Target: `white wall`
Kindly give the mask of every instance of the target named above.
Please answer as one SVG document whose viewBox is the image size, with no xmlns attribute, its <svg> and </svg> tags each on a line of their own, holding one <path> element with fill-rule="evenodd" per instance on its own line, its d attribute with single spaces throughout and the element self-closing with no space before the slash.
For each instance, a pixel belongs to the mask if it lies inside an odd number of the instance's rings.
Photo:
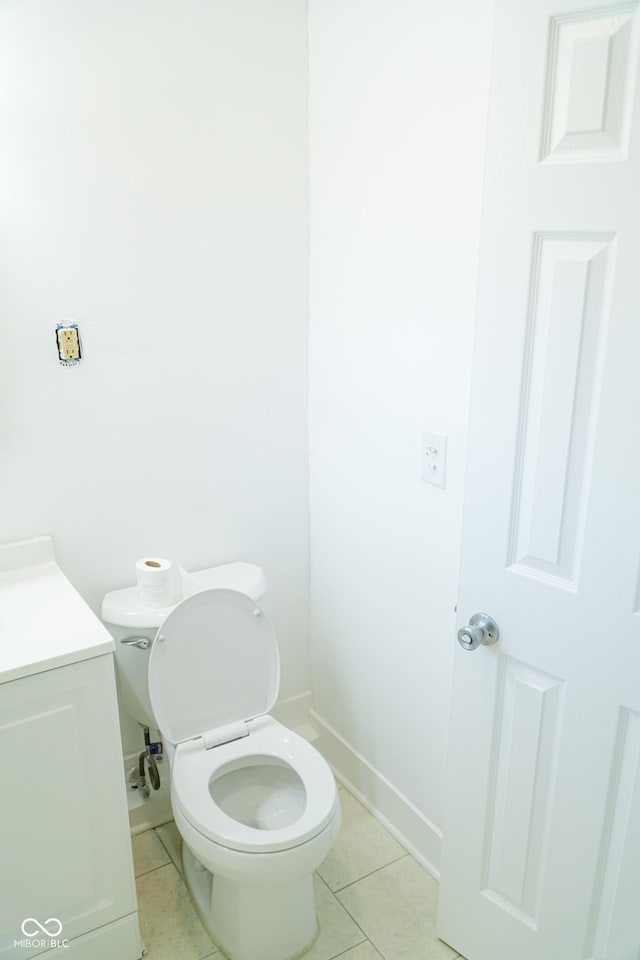
<svg viewBox="0 0 640 960">
<path fill-rule="evenodd" d="M 51 532 L 63 567 L 96 610 L 103 592 L 132 581 L 134 559 L 149 552 L 169 555 L 191 569 L 240 557 L 261 562 L 270 576 L 268 608 L 280 636 L 284 698 L 307 690 L 307 449 L 306 445 L 307 115 L 306 3 L 297 0 L 6 0 L 0 7 L 0 235 L 2 342 L 0 358 L 0 540 Z M 316 709 L 328 741 L 328 724 L 372 767 L 439 832 L 453 634 L 489 52 L 491 0 L 466 0 L 454 5 L 416 0 L 311 0 L 311 360 L 313 656 Z M 445 492 L 423 485 L 419 475 L 420 431 L 425 427 L 449 434 L 448 484 Z M 54 324 L 65 316 L 80 321 L 86 359 L 77 370 L 59 367 L 54 348 Z"/>
<path fill-rule="evenodd" d="M 423 821 L 415 830 L 417 852 L 437 867 L 443 794 L 461 513 L 491 33 L 492 0 L 466 0 L 455 4 L 402 0 L 310 0 L 311 295 L 310 401 L 312 652 L 314 703 L 327 751 L 367 798 L 402 831 L 402 811 Z M 425 485 L 420 479 L 420 440 L 423 427 L 449 435 L 446 491 Z"/>
<path fill-rule="evenodd" d="M 278 631 L 283 663 L 283 698 L 308 689 L 307 238 L 307 4 L 294 0 L 7 0 L 0 6 L 0 234 L 2 345 L 0 352 L 0 541 L 51 532 L 62 567 L 96 610 L 103 592 L 133 581 L 135 558 L 157 552 L 193 569 L 242 557 L 263 564 L 271 583 L 266 605 Z M 79 321 L 86 359 L 74 370 L 58 365 L 53 328 L 62 317 Z"/>
</svg>

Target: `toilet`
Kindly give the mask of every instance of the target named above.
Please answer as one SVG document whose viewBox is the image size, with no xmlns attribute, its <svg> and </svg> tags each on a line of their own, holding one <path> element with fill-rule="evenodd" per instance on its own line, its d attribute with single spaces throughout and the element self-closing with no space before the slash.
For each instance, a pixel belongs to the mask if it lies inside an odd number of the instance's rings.
<svg viewBox="0 0 640 960">
<path fill-rule="evenodd" d="M 171 806 L 182 839 L 185 878 L 203 920 L 216 943 L 231 960 L 290 960 L 301 955 L 313 944 L 317 930 L 312 874 L 329 851 L 340 825 L 341 811 L 335 780 L 326 761 L 310 743 L 269 716 L 279 690 L 279 652 L 273 628 L 257 600 L 267 586 L 261 568 L 239 562 L 190 575 L 191 594 L 171 608 L 143 608 L 134 587 L 112 592 L 104 597 L 102 613 L 115 638 L 119 685 L 126 709 L 142 724 L 161 729 L 170 759 Z"/>
</svg>

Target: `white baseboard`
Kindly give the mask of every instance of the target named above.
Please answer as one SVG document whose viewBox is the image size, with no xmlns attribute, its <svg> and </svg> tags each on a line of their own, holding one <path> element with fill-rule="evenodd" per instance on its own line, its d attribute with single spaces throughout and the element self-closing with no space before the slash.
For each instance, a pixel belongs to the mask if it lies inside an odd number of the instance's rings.
<svg viewBox="0 0 640 960">
<path fill-rule="evenodd" d="M 414 858 L 421 864 L 434 879 L 439 880 L 439 866 L 441 854 L 442 832 L 410 801 L 405 797 L 331 726 L 311 708 L 309 712 L 310 723 L 319 731 L 319 738 L 315 744 L 332 767 L 338 780 L 367 808 Z"/>
<path fill-rule="evenodd" d="M 300 728 L 304 728 L 309 723 L 309 714 L 312 703 L 312 696 L 311 691 L 307 691 L 279 702 L 274 706 L 270 713 L 278 722 L 291 729 L 300 732 Z"/>
</svg>

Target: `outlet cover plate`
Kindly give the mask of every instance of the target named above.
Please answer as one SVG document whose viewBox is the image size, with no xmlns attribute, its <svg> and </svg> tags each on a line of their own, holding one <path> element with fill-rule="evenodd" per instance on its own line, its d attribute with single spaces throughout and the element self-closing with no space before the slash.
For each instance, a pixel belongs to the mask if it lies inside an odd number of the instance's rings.
<svg viewBox="0 0 640 960">
<path fill-rule="evenodd" d="M 447 437 L 430 431 L 423 431 L 422 436 L 421 467 L 421 476 L 425 482 L 441 488 L 445 488 L 446 473 Z"/>
</svg>

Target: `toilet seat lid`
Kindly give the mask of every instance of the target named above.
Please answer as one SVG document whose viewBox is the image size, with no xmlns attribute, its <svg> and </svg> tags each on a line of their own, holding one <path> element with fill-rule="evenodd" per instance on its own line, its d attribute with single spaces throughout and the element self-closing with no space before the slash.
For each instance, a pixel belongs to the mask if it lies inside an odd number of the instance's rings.
<svg viewBox="0 0 640 960">
<path fill-rule="evenodd" d="M 215 588 L 199 592 L 187 598 L 175 607 L 157 631 L 150 654 L 148 667 L 149 695 L 154 714 L 163 734 L 171 743 L 178 744 L 235 722 L 248 720 L 269 712 L 278 697 L 280 662 L 275 634 L 267 617 L 255 601 L 239 591 Z"/>
</svg>

